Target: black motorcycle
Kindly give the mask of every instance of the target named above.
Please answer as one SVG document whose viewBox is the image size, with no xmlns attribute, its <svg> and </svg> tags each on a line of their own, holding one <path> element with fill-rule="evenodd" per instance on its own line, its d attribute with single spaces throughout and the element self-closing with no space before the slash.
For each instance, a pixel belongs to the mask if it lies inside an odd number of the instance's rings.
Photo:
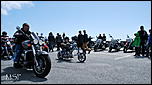
<svg viewBox="0 0 152 85">
<path fill-rule="evenodd" d="M 36 34 L 37 33 L 32 32 L 30 36 L 32 37 L 27 36 L 22 30 L 19 29 L 21 28 L 16 28 L 20 31 L 26 36 L 30 39 L 28 40 L 26 40 L 22 42 L 23 52 L 22 51 L 21 56 L 19 62 L 19 63 L 21 66 L 26 68 L 33 69 L 33 70 L 37 77 L 43 78 L 48 75 L 51 69 L 51 60 L 48 53 L 47 52 L 42 50 L 42 45 L 43 43 Z"/>
<path fill-rule="evenodd" d="M 106 41 L 104 41 L 101 39 L 97 39 L 94 46 L 94 49 L 95 53 L 98 49 L 104 50 L 108 47 L 108 43 L 107 45 Z"/>
<path fill-rule="evenodd" d="M 11 43 L 8 39 L 2 40 L 3 43 L 1 43 L 1 58 L 2 58 L 6 59 L 11 60 L 10 56 L 13 56 L 13 51 Z M 5 58 L 5 56 L 6 56 L 6 57 Z"/>
<path fill-rule="evenodd" d="M 95 42 L 91 40 L 94 38 L 90 36 L 88 39 L 88 48 L 89 48 L 93 49 L 95 44 Z"/>
<path fill-rule="evenodd" d="M 75 46 L 77 46 L 76 43 L 71 43 L 73 44 L 68 43 L 70 44 L 63 45 L 62 44 L 62 49 L 63 50 L 59 51 L 57 55 L 58 59 L 62 60 L 65 59 L 74 58 L 73 55 L 73 51 L 78 48 Z M 84 62 L 86 59 L 86 54 L 83 52 L 79 52 L 78 55 L 78 59 L 80 62 Z M 67 46 L 65 47 L 63 47 L 63 46 Z"/>
</svg>

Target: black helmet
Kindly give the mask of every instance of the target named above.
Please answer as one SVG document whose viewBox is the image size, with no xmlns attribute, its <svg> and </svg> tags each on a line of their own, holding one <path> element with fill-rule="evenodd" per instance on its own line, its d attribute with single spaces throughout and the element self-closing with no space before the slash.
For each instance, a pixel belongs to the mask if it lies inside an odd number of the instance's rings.
<svg viewBox="0 0 152 85">
<path fill-rule="evenodd" d="M 7 35 L 7 32 L 3 31 L 2 34 L 3 35 Z"/>
<path fill-rule="evenodd" d="M 67 38 L 69 41 L 69 37 L 65 37 L 65 41 Z"/>
</svg>

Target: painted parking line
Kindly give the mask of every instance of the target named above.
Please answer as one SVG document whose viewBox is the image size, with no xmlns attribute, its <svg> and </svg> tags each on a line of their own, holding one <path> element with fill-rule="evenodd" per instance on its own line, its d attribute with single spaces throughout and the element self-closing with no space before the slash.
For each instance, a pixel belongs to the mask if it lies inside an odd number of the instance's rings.
<svg viewBox="0 0 152 85">
<path fill-rule="evenodd" d="M 132 57 L 134 55 L 126 55 L 128 56 L 123 56 L 115 58 L 115 60 L 119 60 L 125 58 Z"/>
</svg>

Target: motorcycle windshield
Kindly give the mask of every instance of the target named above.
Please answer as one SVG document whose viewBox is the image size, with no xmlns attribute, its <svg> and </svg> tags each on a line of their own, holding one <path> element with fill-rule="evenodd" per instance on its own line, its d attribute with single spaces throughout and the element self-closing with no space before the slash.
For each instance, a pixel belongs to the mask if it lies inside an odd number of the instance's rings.
<svg viewBox="0 0 152 85">
<path fill-rule="evenodd" d="M 31 34 L 33 39 L 36 40 L 40 40 L 37 34 L 33 32 Z"/>
</svg>

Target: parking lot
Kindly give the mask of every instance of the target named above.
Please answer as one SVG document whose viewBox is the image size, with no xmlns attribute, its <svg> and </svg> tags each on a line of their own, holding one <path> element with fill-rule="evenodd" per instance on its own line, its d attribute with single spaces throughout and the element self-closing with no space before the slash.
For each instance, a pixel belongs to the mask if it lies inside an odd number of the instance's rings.
<svg viewBox="0 0 152 85">
<path fill-rule="evenodd" d="M 35 76 L 32 70 L 18 69 L 13 68 L 13 64 L 12 60 L 1 60 L 1 83 L 4 84 L 151 84 L 151 59 L 144 57 L 137 57 L 133 56 L 135 52 L 123 53 L 123 51 L 109 53 L 107 48 L 105 51 L 93 52 L 92 50 L 90 54 L 87 54 L 87 60 L 83 63 L 79 63 L 77 56 L 74 56 L 74 58 L 70 60 L 58 60 L 57 57 L 57 51 L 53 52 L 50 52 L 50 56 L 52 64 L 52 66 L 51 70 L 49 74 L 46 78 L 39 78 Z M 14 77 L 13 79 L 7 77 L 11 75 L 11 77 L 15 76 Z M 77 54 L 75 50 L 74 55 Z"/>
</svg>

